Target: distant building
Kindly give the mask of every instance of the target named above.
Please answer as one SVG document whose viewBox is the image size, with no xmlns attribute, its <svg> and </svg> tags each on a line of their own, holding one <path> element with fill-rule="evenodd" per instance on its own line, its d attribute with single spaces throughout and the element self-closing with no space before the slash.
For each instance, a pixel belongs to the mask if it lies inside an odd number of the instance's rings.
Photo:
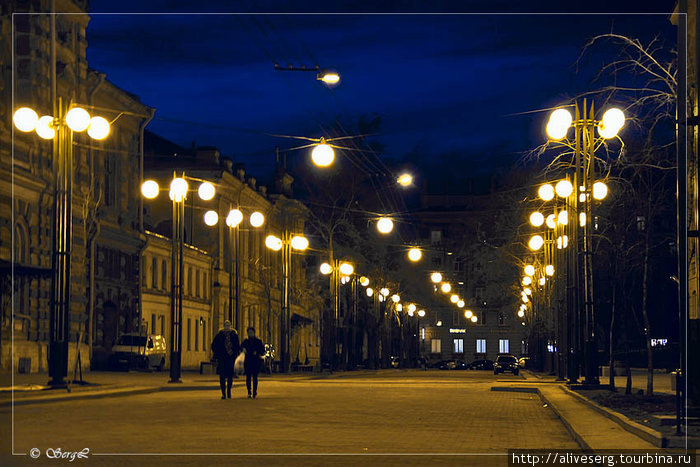
<svg viewBox="0 0 700 467">
<path fill-rule="evenodd" d="M 509 292 L 508 285 L 517 281 L 517 275 L 508 264 L 499 261 L 498 248 L 502 246 L 498 243 L 501 236 L 496 230 L 498 213 L 491 209 L 495 205 L 493 195 L 423 195 L 420 209 L 413 214 L 419 223 L 421 243 L 426 251 L 427 272 L 441 272 L 444 282 L 449 282 L 453 290 L 446 294 L 440 290 L 440 284 L 434 284 L 433 304 L 427 307 L 425 317 L 419 320 L 419 338 L 421 355 L 434 362 L 439 360 L 452 359 L 468 362 L 479 359 L 494 360 L 499 353 L 510 353 L 518 356 L 527 353 L 524 327 L 517 315 L 517 298 Z M 465 306 L 461 308 L 451 302 L 450 297 L 454 294 L 465 301 Z M 478 319 L 476 323 L 464 316 L 467 309 Z"/>
</svg>

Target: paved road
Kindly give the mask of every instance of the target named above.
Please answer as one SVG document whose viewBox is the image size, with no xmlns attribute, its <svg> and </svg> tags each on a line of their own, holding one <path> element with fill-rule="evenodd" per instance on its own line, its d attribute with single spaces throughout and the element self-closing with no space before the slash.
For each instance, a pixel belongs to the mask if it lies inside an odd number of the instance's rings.
<svg viewBox="0 0 700 467">
<path fill-rule="evenodd" d="M 390 465 L 507 465 L 505 448 L 578 448 L 559 421 L 535 394 L 489 391 L 497 377 L 487 372 L 395 371 L 357 377 L 350 376 L 328 379 L 277 381 L 273 379 L 262 380 L 258 400 L 248 400 L 239 381 L 232 400 L 221 400 L 219 391 L 172 391 L 130 396 L 19 406 L 14 408 L 14 452 L 27 453 L 33 448 L 41 449 L 41 457 L 34 461 L 27 456 L 11 458 L 16 465 L 44 465 L 46 449 L 51 447 L 74 451 L 90 448 L 90 456 L 85 465 L 315 465 L 356 465 L 363 463 Z M 3 423 L 2 439 L 8 439 L 10 433 Z M 186 455 L 154 456 L 158 453 L 190 454 Z M 242 456 L 248 454 L 276 454 L 272 456 Z M 10 409 L 6 407 L 0 414 L 8 417 Z M 519 378 L 499 375 L 498 380 Z M 150 456 L 126 456 L 127 452 Z"/>
</svg>

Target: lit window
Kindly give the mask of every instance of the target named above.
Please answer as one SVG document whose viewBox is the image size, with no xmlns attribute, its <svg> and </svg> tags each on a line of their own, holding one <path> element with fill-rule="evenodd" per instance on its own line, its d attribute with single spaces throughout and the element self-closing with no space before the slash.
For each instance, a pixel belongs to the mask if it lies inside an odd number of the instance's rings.
<svg viewBox="0 0 700 467">
<path fill-rule="evenodd" d="M 442 232 L 439 230 L 434 230 L 432 231 L 431 232 L 431 242 L 433 245 L 438 244 L 441 242 L 441 236 Z"/>
<path fill-rule="evenodd" d="M 441 353 L 441 340 L 439 339 L 431 339 L 431 353 Z"/>
<path fill-rule="evenodd" d="M 499 353 L 509 353 L 509 340 L 507 339 L 499 339 Z"/>
<path fill-rule="evenodd" d="M 456 353 L 463 353 L 464 351 L 463 347 L 464 339 L 453 339 L 453 344 L 454 348 L 453 352 Z"/>
<path fill-rule="evenodd" d="M 477 339 L 476 342 L 476 353 L 480 353 L 485 354 L 486 352 L 486 339 Z"/>
</svg>

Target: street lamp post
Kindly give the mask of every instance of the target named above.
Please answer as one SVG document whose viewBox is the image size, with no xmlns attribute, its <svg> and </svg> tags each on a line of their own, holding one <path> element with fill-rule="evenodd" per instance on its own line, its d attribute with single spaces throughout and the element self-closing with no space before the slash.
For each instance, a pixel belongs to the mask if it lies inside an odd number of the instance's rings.
<svg viewBox="0 0 700 467">
<path fill-rule="evenodd" d="M 184 211 L 189 189 L 187 178 L 202 182 L 198 190 L 199 197 L 203 200 L 208 201 L 214 197 L 215 189 L 211 183 L 193 178 L 185 177 L 184 172 L 179 178 L 173 171 L 173 177 L 169 186 L 169 196 L 172 202 L 171 268 L 171 291 L 170 298 L 171 320 L 170 365 L 170 378 L 169 383 L 180 383 L 182 351 L 183 288 L 184 280 Z M 141 188 L 142 195 L 148 199 L 154 199 L 159 195 L 160 188 L 156 180 L 147 180 L 142 183 Z"/>
<path fill-rule="evenodd" d="M 273 235 L 268 235 L 265 240 L 266 247 L 274 251 L 282 251 L 282 274 L 283 278 L 281 292 L 280 335 L 280 372 L 285 373 L 289 371 L 290 367 L 290 350 L 291 324 L 290 301 L 290 276 L 292 256 L 292 250 L 303 251 L 307 249 L 309 245 L 308 239 L 302 235 L 291 235 L 285 219 L 283 227 L 282 239 Z"/>
<path fill-rule="evenodd" d="M 571 200 L 567 204 L 574 215 L 571 231 L 574 243 L 581 258 L 576 258 L 574 275 L 583 275 L 582 287 L 576 279 L 575 295 L 576 299 L 575 310 L 582 306 L 583 314 L 579 312 L 577 318 L 583 332 L 583 345 L 585 384 L 590 385 L 599 385 L 594 307 L 592 256 L 592 233 L 590 227 L 592 220 L 592 204 L 595 199 L 602 199 L 608 191 L 606 187 L 604 193 L 596 192 L 596 184 L 599 188 L 603 182 L 595 182 L 595 151 L 604 139 L 615 138 L 624 124 L 625 118 L 621 110 L 614 108 L 608 109 L 603 115 L 601 120 L 595 120 L 594 105 L 584 99 L 582 105 L 575 103 L 575 117 L 567 109 L 558 109 L 551 113 L 546 130 L 550 140 L 559 141 L 574 152 L 574 164 L 573 183 L 569 183 L 566 190 L 560 192 L 559 187 L 562 182 L 557 183 L 556 195 Z M 573 142 L 565 139 L 571 126 L 575 127 L 575 136 Z M 578 222 L 580 214 L 584 215 L 582 222 Z M 595 134 L 597 129 L 599 139 Z"/>
<path fill-rule="evenodd" d="M 64 379 L 67 375 L 68 363 L 68 346 L 70 339 L 71 259 L 72 237 L 72 183 L 73 133 L 86 131 L 92 139 L 101 140 L 107 137 L 110 131 L 110 123 L 102 117 L 91 117 L 86 110 L 69 104 L 66 108 L 62 99 L 58 98 L 54 103 L 54 112 L 56 116 L 45 115 L 40 118 L 33 109 L 26 107 L 19 108 L 13 115 L 13 123 L 18 130 L 27 133 L 35 130 L 40 138 L 53 141 L 53 170 L 55 174 L 53 223 L 51 300 L 48 361 L 49 365 L 49 386 L 60 387 L 67 385 Z"/>
</svg>

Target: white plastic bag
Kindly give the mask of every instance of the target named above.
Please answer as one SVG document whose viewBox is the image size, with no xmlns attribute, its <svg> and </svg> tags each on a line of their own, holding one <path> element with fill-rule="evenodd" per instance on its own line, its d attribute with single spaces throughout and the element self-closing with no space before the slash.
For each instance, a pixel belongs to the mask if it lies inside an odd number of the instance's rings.
<svg viewBox="0 0 700 467">
<path fill-rule="evenodd" d="M 237 374 L 241 374 L 245 371 L 244 370 L 245 352 L 241 352 L 234 362 L 234 370 Z"/>
</svg>

